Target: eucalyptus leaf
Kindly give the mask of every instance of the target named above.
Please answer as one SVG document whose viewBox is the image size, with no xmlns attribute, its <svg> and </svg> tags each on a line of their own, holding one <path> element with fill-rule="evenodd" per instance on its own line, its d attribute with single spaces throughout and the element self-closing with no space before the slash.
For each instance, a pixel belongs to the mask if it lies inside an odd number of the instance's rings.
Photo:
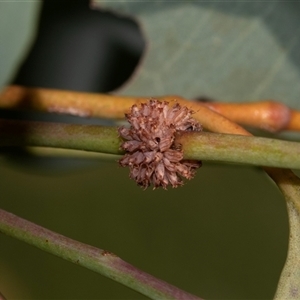
<svg viewBox="0 0 300 300">
<path fill-rule="evenodd" d="M 142 62 L 135 75 L 118 93 L 126 95 L 136 95 L 151 96 L 167 94 L 178 94 L 188 98 L 204 96 L 220 100 L 237 102 L 242 101 L 254 101 L 258 99 L 273 99 L 281 101 L 294 108 L 300 108 L 299 96 L 300 92 L 300 17 L 300 3 L 296 1 L 156 1 L 98 1 L 93 2 L 98 7 L 104 9 L 110 9 L 122 14 L 129 15 L 137 19 L 144 33 L 148 46 Z"/>
<path fill-rule="evenodd" d="M 40 1 L 22 1 L 0 1 L 0 38 L 1 42 L 0 52 L 1 62 L 0 83 L 0 87 L 5 86 L 14 75 L 20 62 L 24 57 L 31 42 L 35 34 L 35 27 L 41 3 Z"/>
</svg>

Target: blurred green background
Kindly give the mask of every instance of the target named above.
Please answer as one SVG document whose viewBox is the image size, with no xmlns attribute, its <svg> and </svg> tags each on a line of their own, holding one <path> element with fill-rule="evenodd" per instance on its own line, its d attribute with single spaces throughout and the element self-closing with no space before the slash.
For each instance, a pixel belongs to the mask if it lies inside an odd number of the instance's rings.
<svg viewBox="0 0 300 300">
<path fill-rule="evenodd" d="M 119 167 L 115 161 L 101 161 L 97 159 L 77 160 L 71 161 L 73 167 L 64 167 L 65 161 L 55 161 L 33 166 L 0 155 L 0 200 L 1 208 L 76 240 L 111 251 L 135 266 L 183 289 L 207 299 L 271 299 L 275 292 L 277 283 L 286 255 L 288 239 L 288 223 L 285 202 L 276 187 L 259 168 L 243 166 L 216 164 L 205 162 L 194 179 L 181 188 L 168 190 L 144 191 L 128 179 L 128 170 Z M 0 291 L 9 299 L 145 299 L 141 295 L 106 278 L 48 254 L 4 235 L 0 235 Z M 2 87 L 11 80 L 27 52 L 34 35 L 35 26 L 41 2 L 12 1 L 0 3 L 0 78 Z"/>
<path fill-rule="evenodd" d="M 288 231 L 285 204 L 276 188 L 261 170 L 252 168 L 232 166 L 223 166 L 205 163 L 194 180 L 190 181 L 182 188 L 166 191 L 144 191 L 128 180 L 128 170 L 119 167 L 116 163 L 103 163 L 95 161 L 93 166 L 70 172 L 48 175 L 22 170 L 2 161 L 1 171 L 1 207 L 22 217 L 55 231 L 85 243 L 109 250 L 139 268 L 192 293 L 208 299 L 271 299 L 285 258 Z M 9 237 L 1 235 L 1 263 L 0 280 L 1 291 L 10 299 L 143 299 L 143 297 L 99 275 L 57 258 Z"/>
</svg>

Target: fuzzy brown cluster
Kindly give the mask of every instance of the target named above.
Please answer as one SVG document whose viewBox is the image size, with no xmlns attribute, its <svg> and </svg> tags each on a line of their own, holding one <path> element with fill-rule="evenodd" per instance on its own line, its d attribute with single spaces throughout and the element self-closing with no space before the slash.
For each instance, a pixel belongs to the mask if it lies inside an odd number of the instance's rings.
<svg viewBox="0 0 300 300">
<path fill-rule="evenodd" d="M 144 103 L 139 106 L 133 105 L 130 113 L 125 115 L 131 126 L 129 128 L 123 127 L 119 127 L 119 134 L 125 140 L 120 148 L 126 151 L 125 155 L 119 162 L 122 167 L 128 166 L 130 170 L 130 178 L 134 179 L 141 187 L 147 188 L 152 184 L 154 189 L 160 187 L 166 189 L 168 185 L 175 187 L 183 185 L 182 178 L 192 179 L 196 169 L 202 165 L 200 161 L 183 160 L 183 153 L 180 147 L 174 145 L 175 133 L 178 131 L 201 131 L 202 127 L 197 121 L 192 118 L 193 111 L 181 106 L 177 103 L 170 107 L 168 102 L 162 102 L 152 98 L 148 103 Z"/>
</svg>

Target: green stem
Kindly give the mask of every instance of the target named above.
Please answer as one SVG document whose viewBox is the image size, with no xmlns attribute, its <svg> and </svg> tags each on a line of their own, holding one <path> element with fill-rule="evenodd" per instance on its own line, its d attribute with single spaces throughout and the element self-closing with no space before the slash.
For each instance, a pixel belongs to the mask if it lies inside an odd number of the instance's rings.
<svg viewBox="0 0 300 300">
<path fill-rule="evenodd" d="M 101 274 L 134 290 L 153 299 L 201 299 L 179 289 L 136 268 L 118 257 L 112 253 L 71 239 L 57 233 L 53 232 L 10 213 L 0 209 L 0 232 L 18 239 L 43 250 L 69 261 Z"/>
<path fill-rule="evenodd" d="M 281 300 L 300 299 L 300 262 L 299 258 L 300 248 L 300 179 L 289 170 L 277 169 L 266 169 L 266 170 L 270 176 L 276 183 L 286 199 L 289 218 L 289 226 L 290 230 L 289 237 L 289 245 L 287 257 L 283 270 L 281 274 L 274 300 L 275 299 Z"/>
<path fill-rule="evenodd" d="M 185 159 L 218 161 L 234 163 L 238 163 L 271 167 L 300 169 L 300 143 L 267 138 L 248 136 L 212 133 L 185 132 L 177 135 L 176 143 L 181 144 Z"/>
<path fill-rule="evenodd" d="M 185 159 L 200 160 L 205 160 L 273 167 L 300 169 L 300 144 L 296 142 L 292 142 L 273 139 L 249 136 L 200 132 L 183 132 L 177 134 L 175 143 L 182 145 Z M 9 146 L 36 146 L 60 148 L 81 150 L 114 154 L 122 154 L 120 147 L 122 142 L 115 127 L 92 126 L 90 125 L 60 124 L 41 122 L 31 122 L 0 120 L 0 147 Z"/>
<path fill-rule="evenodd" d="M 110 127 L 90 125 L 66 124 L 60 123 L 38 122 L 23 121 L 1 120 L 0 118 L 0 146 L 36 146 L 60 148 L 91 151 L 104 153 L 117 154 L 121 154 L 120 148 L 121 140 L 118 135 L 116 127 Z"/>
</svg>

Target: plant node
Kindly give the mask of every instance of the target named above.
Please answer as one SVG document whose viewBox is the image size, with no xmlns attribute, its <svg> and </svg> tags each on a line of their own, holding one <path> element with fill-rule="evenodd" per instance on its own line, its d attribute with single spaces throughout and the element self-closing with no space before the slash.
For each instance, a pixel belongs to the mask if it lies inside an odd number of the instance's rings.
<svg viewBox="0 0 300 300">
<path fill-rule="evenodd" d="M 192 118 L 193 111 L 177 103 L 170 107 L 168 102 L 154 99 L 150 99 L 148 103 L 143 103 L 139 106 L 133 105 L 129 114 L 124 114 L 130 124 L 130 128 L 124 127 L 120 127 L 118 131 L 121 137 L 125 140 L 120 147 L 127 152 L 119 161 L 122 167 L 128 166 L 130 170 L 130 177 L 139 185 L 145 189 L 152 184 L 154 189 L 161 187 L 166 189 L 168 185 L 175 187 L 182 186 L 183 182 L 182 178 L 190 179 L 194 177 L 195 171 L 201 165 L 201 161 L 183 160 L 183 150 L 174 144 L 175 137 L 175 133 L 179 131 L 201 131 L 202 127 L 196 120 Z"/>
</svg>

